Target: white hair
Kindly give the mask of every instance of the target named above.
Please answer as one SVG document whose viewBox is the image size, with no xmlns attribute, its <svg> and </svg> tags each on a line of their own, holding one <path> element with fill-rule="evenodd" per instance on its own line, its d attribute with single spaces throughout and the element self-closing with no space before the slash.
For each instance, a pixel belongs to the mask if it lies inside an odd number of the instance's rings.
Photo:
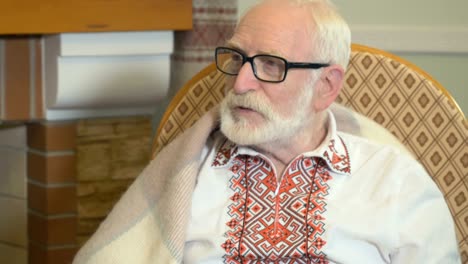
<svg viewBox="0 0 468 264">
<path fill-rule="evenodd" d="M 297 5 L 308 9 L 310 16 L 305 22 L 311 37 L 311 42 L 314 52 L 314 58 L 316 61 L 333 64 L 340 64 L 345 71 L 348 65 L 351 51 L 351 33 L 347 23 L 340 14 L 334 4 L 328 0 L 281 0 L 281 2 L 286 1 L 293 5 Z M 255 7 L 270 0 L 265 0 L 259 2 Z M 247 11 L 242 17 L 246 15 Z"/>
<path fill-rule="evenodd" d="M 338 12 L 335 6 L 331 1 L 325 0 L 290 0 L 308 8 L 312 19 L 311 24 L 312 32 L 314 32 L 312 41 L 315 45 L 315 59 L 325 62 L 341 65 L 345 71 L 349 62 L 351 47 L 351 33 L 348 25 L 341 15 Z"/>
</svg>

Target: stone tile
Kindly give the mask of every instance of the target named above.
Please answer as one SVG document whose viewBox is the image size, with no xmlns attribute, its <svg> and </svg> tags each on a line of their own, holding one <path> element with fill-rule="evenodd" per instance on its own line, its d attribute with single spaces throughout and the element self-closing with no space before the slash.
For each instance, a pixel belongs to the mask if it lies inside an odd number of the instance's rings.
<svg viewBox="0 0 468 264">
<path fill-rule="evenodd" d="M 77 185 L 77 193 L 78 197 L 87 197 L 95 195 L 104 196 L 113 196 L 121 194 L 126 191 L 126 190 L 133 181 L 134 180 L 107 180 L 109 181 L 86 182 L 82 182 Z M 98 197 L 95 198 L 98 199 Z"/>
<path fill-rule="evenodd" d="M 77 234 L 80 235 L 89 236 L 93 234 L 97 229 L 104 218 L 92 218 L 88 219 L 81 219 L 78 221 L 77 228 Z"/>
<path fill-rule="evenodd" d="M 92 181 L 108 179 L 110 178 L 111 162 L 111 149 L 109 144 L 105 143 L 98 143 L 96 144 L 91 144 L 81 145 L 77 147 L 77 179 L 81 181 Z"/>
<path fill-rule="evenodd" d="M 2 212 L 0 215 L 0 241 L 6 242 L 15 245 L 26 247 L 27 245 L 27 207 L 26 200 L 17 199 L 5 197 L 0 197 L 0 212 Z M 0 261 L 1 264 L 5 262 Z M 0 256 L 2 255 L 0 252 Z"/>
<path fill-rule="evenodd" d="M 106 122 L 105 122 L 101 119 L 91 119 L 87 120 L 83 120 L 79 121 L 77 128 L 77 136 L 80 138 L 85 137 L 89 137 L 105 135 L 113 135 L 114 133 L 114 129 L 112 124 L 113 120 L 112 119 Z"/>
<path fill-rule="evenodd" d="M 149 162 L 149 160 L 145 160 L 147 161 L 133 162 L 134 163 L 127 162 L 123 162 L 119 163 L 115 162 L 112 165 L 112 179 L 120 180 L 123 179 L 135 179 L 143 170 Z"/>
<path fill-rule="evenodd" d="M 27 250 L 24 248 L 19 247 L 15 247 L 8 245 L 0 243 L 0 263 L 28 264 L 27 263 Z"/>
<path fill-rule="evenodd" d="M 110 181 L 81 183 L 77 187 L 77 191 L 80 195 L 78 201 L 78 214 L 80 219 L 87 219 L 104 218 L 109 212 L 120 198 L 121 196 L 132 182 L 132 180 L 116 180 Z"/>
<path fill-rule="evenodd" d="M 129 117 L 127 118 L 92 119 L 78 122 L 77 145 L 77 179 L 78 209 L 77 242 L 80 247 L 97 228 L 102 220 L 106 217 L 115 204 L 128 187 L 150 161 L 151 132 L 151 126 L 149 117 Z"/>
<path fill-rule="evenodd" d="M 12 196 L 22 198 L 26 198 L 26 181 L 27 177 L 26 173 L 27 155 L 25 151 L 18 150 L 9 148 L 0 147 L 0 195 Z"/>
<path fill-rule="evenodd" d="M 119 199 L 122 193 L 118 193 L 116 194 L 108 194 L 104 195 L 100 194 L 90 197 L 83 198 L 79 199 L 77 208 L 79 217 L 82 218 L 102 218 L 106 217 L 111 210 Z"/>
<path fill-rule="evenodd" d="M 8 147 L 19 148 L 25 149 L 27 145 L 26 142 L 27 137 L 26 136 L 26 127 L 24 126 L 3 126 L 3 128 L 0 124 L 0 146 L 4 147 Z"/>
</svg>

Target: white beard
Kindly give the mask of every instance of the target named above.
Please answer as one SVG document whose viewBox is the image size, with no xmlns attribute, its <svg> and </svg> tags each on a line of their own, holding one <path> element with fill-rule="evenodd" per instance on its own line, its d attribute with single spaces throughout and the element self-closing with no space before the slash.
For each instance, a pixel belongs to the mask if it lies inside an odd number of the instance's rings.
<svg viewBox="0 0 468 264">
<path fill-rule="evenodd" d="M 258 145 L 268 143 L 274 143 L 287 144 L 290 139 L 299 132 L 312 117 L 307 115 L 311 112 L 309 108 L 313 95 L 313 89 L 315 80 L 305 87 L 298 98 L 292 102 L 291 106 L 293 109 L 289 117 L 283 116 L 280 112 L 275 110 L 269 102 L 263 97 L 254 92 L 249 92 L 244 94 L 236 95 L 231 90 L 227 92 L 226 96 L 221 104 L 221 130 L 226 137 L 233 142 L 240 145 Z M 235 116 L 231 109 L 238 106 L 252 109 L 260 114 L 263 118 L 263 122 L 255 122 L 239 116 Z"/>
</svg>

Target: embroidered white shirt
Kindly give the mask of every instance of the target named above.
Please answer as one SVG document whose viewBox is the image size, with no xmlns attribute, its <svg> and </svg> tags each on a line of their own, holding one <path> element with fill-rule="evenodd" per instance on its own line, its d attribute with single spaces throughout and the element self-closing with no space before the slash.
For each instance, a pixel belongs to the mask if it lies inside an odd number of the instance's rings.
<svg viewBox="0 0 468 264">
<path fill-rule="evenodd" d="M 220 132 L 214 133 L 205 147 L 202 157 L 202 164 L 193 196 L 191 218 L 188 228 L 183 263 L 371 263 L 460 263 L 452 218 L 441 192 L 420 164 L 391 147 L 378 145 L 361 138 L 336 131 L 335 120 L 330 111 L 328 133 L 325 139 L 317 149 L 299 155 L 287 167 L 277 181 L 277 173 L 270 160 L 261 154 L 249 148 L 236 145 L 225 138 Z"/>
</svg>

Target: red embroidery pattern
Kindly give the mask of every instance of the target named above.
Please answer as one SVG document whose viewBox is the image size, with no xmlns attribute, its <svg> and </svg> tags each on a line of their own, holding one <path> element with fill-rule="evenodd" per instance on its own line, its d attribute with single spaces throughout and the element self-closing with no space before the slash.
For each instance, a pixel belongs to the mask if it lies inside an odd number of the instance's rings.
<svg viewBox="0 0 468 264">
<path fill-rule="evenodd" d="M 331 140 L 328 147 L 325 152 L 324 151 L 323 157 L 327 159 L 328 165 L 333 169 L 340 172 L 346 173 L 350 173 L 351 169 L 349 157 L 348 152 L 346 146 L 343 141 L 343 139 L 339 138 L 341 144 L 336 145 L 335 142 L 336 144 L 335 138 Z"/>
<path fill-rule="evenodd" d="M 213 167 L 217 167 L 226 165 L 232 157 L 236 155 L 237 153 L 238 148 L 237 148 L 235 143 L 231 142 L 232 141 L 225 140 L 221 145 L 218 150 L 215 158 L 212 164 Z"/>
<path fill-rule="evenodd" d="M 230 183 L 234 194 L 231 198 L 232 202 L 228 209 L 231 219 L 227 224 L 230 230 L 226 233 L 227 241 L 221 246 L 226 250 L 225 263 L 263 263 L 267 262 L 280 263 L 328 263 L 325 255 L 320 249 L 327 243 L 321 237 L 324 232 L 324 219 L 322 215 L 325 211 L 326 204 L 324 200 L 329 188 L 326 182 L 332 178 L 327 169 L 327 163 L 321 158 L 300 157 L 292 162 L 285 173 L 279 187 L 272 167 L 264 160 L 258 157 L 244 156 L 236 156 L 231 163 L 230 170 L 234 173 Z"/>
</svg>

